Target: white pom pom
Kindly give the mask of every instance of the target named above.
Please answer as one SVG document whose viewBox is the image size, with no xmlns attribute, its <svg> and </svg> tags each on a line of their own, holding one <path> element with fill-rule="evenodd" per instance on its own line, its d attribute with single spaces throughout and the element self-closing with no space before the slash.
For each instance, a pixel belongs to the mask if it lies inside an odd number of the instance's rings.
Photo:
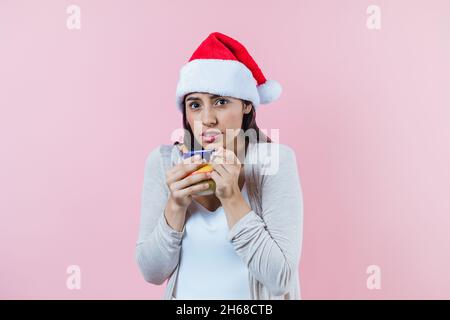
<svg viewBox="0 0 450 320">
<path fill-rule="evenodd" d="M 281 94 L 282 90 L 281 86 L 277 81 L 273 80 L 268 80 L 263 84 L 257 86 L 258 94 L 259 92 L 260 102 L 262 104 L 266 104 L 274 101 L 278 99 Z"/>
</svg>

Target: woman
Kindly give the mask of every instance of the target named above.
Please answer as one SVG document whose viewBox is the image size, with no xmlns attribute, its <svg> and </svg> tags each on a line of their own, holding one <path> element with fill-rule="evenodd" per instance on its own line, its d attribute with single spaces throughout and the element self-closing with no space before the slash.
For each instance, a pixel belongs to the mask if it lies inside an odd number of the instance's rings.
<svg viewBox="0 0 450 320">
<path fill-rule="evenodd" d="M 142 194 L 140 230 L 136 250 L 136 258 L 142 274 L 148 282 L 159 285 L 168 280 L 164 299 L 300 299 L 298 269 L 301 250 L 303 223 L 303 202 L 295 155 L 292 149 L 285 145 L 271 142 L 259 129 L 255 121 L 255 111 L 259 104 L 270 103 L 279 97 L 282 89 L 277 82 L 266 79 L 256 63 L 241 43 L 217 31 L 206 38 L 181 70 L 176 93 L 178 107 L 183 114 L 184 140 L 182 145 L 162 145 L 151 152 L 147 158 Z M 205 164 L 200 159 L 182 159 L 182 150 L 215 149 L 212 161 L 213 172 L 188 175 Z M 214 195 L 198 195 L 210 185 L 204 182 L 210 179 L 215 183 Z"/>
</svg>

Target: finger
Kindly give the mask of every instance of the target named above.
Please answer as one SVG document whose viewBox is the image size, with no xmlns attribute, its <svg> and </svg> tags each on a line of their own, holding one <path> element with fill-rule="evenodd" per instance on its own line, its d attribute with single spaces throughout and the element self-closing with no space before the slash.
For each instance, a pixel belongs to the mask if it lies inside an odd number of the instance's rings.
<svg viewBox="0 0 450 320">
<path fill-rule="evenodd" d="M 202 159 L 201 155 L 196 155 L 182 160 L 176 167 L 176 171 L 179 171 L 186 172 L 192 169 L 193 170 L 195 170 L 196 166 L 191 166 L 193 165 L 197 165 L 206 163 L 204 159 Z"/>
<path fill-rule="evenodd" d="M 206 173 L 197 173 L 192 175 L 191 175 L 184 178 L 183 179 L 173 183 L 171 187 L 172 187 L 173 190 L 179 190 L 184 189 L 192 185 L 201 181 L 210 179 L 209 175 Z"/>
<path fill-rule="evenodd" d="M 226 164 L 231 164 L 233 165 L 240 164 L 239 160 L 236 156 L 233 151 L 227 149 L 221 148 L 222 149 L 218 149 L 216 153 L 215 153 L 211 162 L 215 163 Z"/>
<path fill-rule="evenodd" d="M 216 155 L 215 153 L 213 157 L 212 157 L 210 162 L 212 163 L 221 164 L 225 163 L 225 159 L 223 153 L 217 153 Z"/>
<path fill-rule="evenodd" d="M 178 195 L 181 197 L 185 197 L 196 193 L 202 191 L 203 191 L 209 188 L 209 184 L 207 183 L 200 183 L 202 184 L 194 185 L 189 187 L 178 191 Z"/>
<path fill-rule="evenodd" d="M 240 162 L 239 160 L 233 151 L 226 149 L 225 148 L 224 153 L 225 163 L 228 164 L 232 164 L 237 165 L 235 164 L 240 164 Z"/>
<path fill-rule="evenodd" d="M 211 179 L 212 179 L 217 183 L 215 184 L 219 184 L 221 182 L 222 178 L 216 171 L 212 171 L 214 172 L 211 172 L 210 177 L 211 175 Z"/>
<path fill-rule="evenodd" d="M 195 155 L 191 155 L 193 156 L 187 158 L 183 158 L 183 156 L 182 156 L 178 158 L 176 163 L 177 165 L 180 164 L 185 163 L 190 160 L 194 158 Z"/>
<path fill-rule="evenodd" d="M 179 164 L 175 171 L 170 174 L 168 180 L 167 178 L 167 183 L 171 183 L 182 179 L 188 175 L 190 173 L 198 169 L 203 166 L 206 162 L 200 162 L 202 163 L 194 164 Z"/>
<path fill-rule="evenodd" d="M 227 170 L 225 165 L 221 164 L 215 164 L 214 166 L 213 164 L 213 169 L 217 172 L 222 176 L 228 175 L 230 172 Z"/>
<path fill-rule="evenodd" d="M 180 170 L 184 172 L 186 175 L 191 173 L 196 170 L 204 166 L 205 166 L 206 162 L 203 158 L 202 162 L 193 164 L 186 164 L 181 166 Z"/>
<path fill-rule="evenodd" d="M 216 147 L 211 156 L 211 161 L 216 158 L 218 158 L 222 157 L 223 153 L 223 147 L 218 147 L 217 149 Z"/>
<path fill-rule="evenodd" d="M 176 165 L 174 166 L 170 169 L 169 174 L 172 174 L 178 171 L 182 168 L 183 164 L 188 164 L 201 163 L 202 161 L 201 156 L 197 154 L 198 155 L 194 155 L 185 159 L 181 158 L 178 158 Z"/>
<path fill-rule="evenodd" d="M 224 160 L 224 163 L 227 164 L 238 164 L 239 162 L 239 161 L 234 152 L 231 150 L 223 148 L 224 149 L 221 149 L 220 153 Z"/>
<path fill-rule="evenodd" d="M 197 154 L 182 160 L 181 163 L 186 164 L 199 163 L 202 159 L 201 155 Z"/>
</svg>

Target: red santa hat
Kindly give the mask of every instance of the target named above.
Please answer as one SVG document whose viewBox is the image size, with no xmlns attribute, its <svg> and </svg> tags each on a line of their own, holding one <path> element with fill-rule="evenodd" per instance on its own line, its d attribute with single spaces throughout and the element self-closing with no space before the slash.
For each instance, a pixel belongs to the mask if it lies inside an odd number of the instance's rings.
<svg viewBox="0 0 450 320">
<path fill-rule="evenodd" d="M 237 98 L 245 100 L 251 101 L 256 108 L 260 104 L 266 104 L 275 101 L 280 96 L 282 89 L 280 84 L 273 80 L 267 80 L 260 69 L 257 64 L 243 45 L 234 39 L 218 32 L 213 32 L 199 46 L 189 60 L 181 69 L 176 91 L 176 102 L 181 111 L 184 107 L 184 96 L 193 92 L 202 92 Z"/>
</svg>

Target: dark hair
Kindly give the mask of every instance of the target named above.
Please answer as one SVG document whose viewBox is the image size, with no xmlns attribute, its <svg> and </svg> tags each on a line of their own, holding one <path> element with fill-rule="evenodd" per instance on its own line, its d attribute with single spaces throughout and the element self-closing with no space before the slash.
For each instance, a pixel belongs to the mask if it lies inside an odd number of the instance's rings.
<svg viewBox="0 0 450 320">
<path fill-rule="evenodd" d="M 252 105 L 251 110 L 248 114 L 244 114 L 241 128 L 244 133 L 248 130 L 253 129 L 256 134 L 256 138 L 257 142 L 263 142 L 272 143 L 272 140 L 261 131 L 258 126 L 256 122 L 256 114 L 255 107 Z M 199 149 L 203 148 L 198 143 L 195 138 L 192 130 L 187 120 L 186 112 L 186 108 L 184 104 L 183 109 L 183 126 L 185 133 L 183 140 L 184 145 L 190 150 Z M 249 137 L 245 137 L 245 150 L 247 149 Z M 240 99 L 245 105 L 253 104 L 249 101 Z M 173 144 L 179 144 L 178 141 Z"/>
</svg>

